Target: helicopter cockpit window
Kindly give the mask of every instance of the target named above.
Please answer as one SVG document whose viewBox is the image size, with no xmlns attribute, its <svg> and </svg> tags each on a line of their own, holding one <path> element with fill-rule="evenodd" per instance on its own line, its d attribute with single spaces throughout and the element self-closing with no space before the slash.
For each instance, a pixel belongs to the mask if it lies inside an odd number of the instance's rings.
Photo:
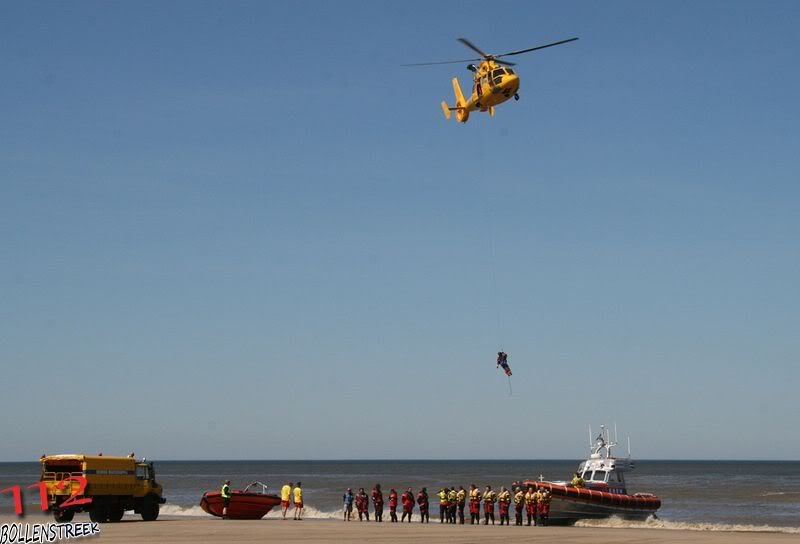
<svg viewBox="0 0 800 544">
<path fill-rule="evenodd" d="M 501 76 L 504 74 L 504 70 L 502 69 L 498 69 L 493 71 L 493 77 L 496 77 Z"/>
<path fill-rule="evenodd" d="M 509 75 L 514 75 L 514 71 L 512 69 L 508 68 L 507 70 L 506 68 L 506 73 L 511 74 Z"/>
</svg>

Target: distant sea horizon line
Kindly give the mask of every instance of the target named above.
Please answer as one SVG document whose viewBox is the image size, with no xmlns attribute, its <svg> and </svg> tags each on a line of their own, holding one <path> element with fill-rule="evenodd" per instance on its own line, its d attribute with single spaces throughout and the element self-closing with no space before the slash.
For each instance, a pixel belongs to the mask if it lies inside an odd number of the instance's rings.
<svg viewBox="0 0 800 544">
<path fill-rule="evenodd" d="M 305 459 L 237 458 L 198 458 L 172 459 L 142 456 L 160 462 L 179 462 L 183 463 L 202 462 L 224 463 L 229 462 L 267 462 L 290 463 L 306 463 L 310 462 L 323 463 L 356 463 L 367 462 L 423 463 L 481 462 L 510 462 L 514 463 L 529 462 L 578 462 L 586 459 L 586 457 L 540 458 L 509 458 L 505 459 L 493 458 L 409 458 L 405 459 L 395 458 L 311 458 Z M 634 461 L 649 462 L 708 463 L 769 463 L 773 462 L 788 463 L 800 463 L 800 459 L 744 458 L 643 458 L 631 456 Z M 16 460 L 0 460 L 2 464 L 39 462 L 39 458 L 34 459 Z M 94 455 L 86 452 L 54 454 L 47 455 Z M 616 458 L 627 458 L 627 456 L 620 456 Z M 108 454 L 108 456 L 125 456 Z"/>
</svg>

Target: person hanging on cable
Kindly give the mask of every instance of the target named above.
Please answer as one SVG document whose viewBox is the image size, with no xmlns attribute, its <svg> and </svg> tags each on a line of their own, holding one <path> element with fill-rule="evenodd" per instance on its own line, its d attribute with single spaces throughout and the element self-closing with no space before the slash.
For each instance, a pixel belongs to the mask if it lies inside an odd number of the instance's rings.
<svg viewBox="0 0 800 544">
<path fill-rule="evenodd" d="M 496 368 L 503 366 L 502 367 L 505 372 L 507 376 L 511 376 L 512 372 L 508 364 L 508 356 L 505 352 L 501 351 L 498 354 L 496 364 Z"/>
</svg>

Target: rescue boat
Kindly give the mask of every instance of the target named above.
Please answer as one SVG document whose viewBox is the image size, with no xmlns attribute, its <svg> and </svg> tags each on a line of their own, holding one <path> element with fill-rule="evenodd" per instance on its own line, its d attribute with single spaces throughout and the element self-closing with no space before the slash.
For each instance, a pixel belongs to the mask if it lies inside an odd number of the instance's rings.
<svg viewBox="0 0 800 544">
<path fill-rule="evenodd" d="M 581 519 L 600 519 L 614 516 L 630 520 L 644 520 L 654 515 L 661 505 L 661 501 L 656 495 L 648 493 L 628 494 L 624 473 L 635 469 L 629 453 L 628 458 L 615 458 L 612 453 L 612 448 L 618 445 L 610 440 L 608 430 L 602 425 L 601 432 L 591 447 L 591 456 L 579 465 L 577 472 L 584 482 L 577 485 L 566 481 L 524 480 L 521 485 L 549 491 L 551 495 L 549 523 L 554 524 L 570 525 Z"/>
<path fill-rule="evenodd" d="M 227 518 L 234 519 L 260 519 L 274 507 L 280 505 L 281 501 L 280 497 L 274 494 L 267 493 L 267 486 L 260 482 L 252 482 L 243 490 L 232 490 L 227 512 Z M 223 507 L 223 501 L 220 491 L 208 491 L 203 494 L 199 506 L 206 512 L 217 517 L 222 517 Z"/>
</svg>

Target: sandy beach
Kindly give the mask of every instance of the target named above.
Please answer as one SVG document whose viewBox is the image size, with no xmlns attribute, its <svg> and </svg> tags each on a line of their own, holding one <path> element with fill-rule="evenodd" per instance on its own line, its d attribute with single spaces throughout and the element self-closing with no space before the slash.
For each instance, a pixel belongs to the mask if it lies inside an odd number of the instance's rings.
<svg viewBox="0 0 800 544">
<path fill-rule="evenodd" d="M 246 521 L 224 520 L 213 518 L 192 518 L 164 517 L 155 522 L 132 520 L 101 525 L 101 534 L 95 538 L 99 541 L 112 543 L 206 543 L 235 542 L 250 543 L 270 541 L 330 543 L 359 542 L 424 542 L 433 543 L 470 542 L 492 543 L 521 542 L 558 542 L 567 544 L 630 543 L 671 543 L 678 542 L 711 544 L 764 543 L 797 542 L 798 535 L 777 533 L 636 529 L 557 527 L 444 526 L 437 523 L 422 525 L 418 523 L 406 524 L 344 522 L 331 520 L 305 520 L 301 522 L 274 520 Z M 50 522 L 51 518 L 28 516 L 21 521 L 28 523 Z M 21 522 L 13 516 L 1 516 L 2 523 Z M 88 516 L 76 516 L 75 522 L 88 521 Z"/>
</svg>

